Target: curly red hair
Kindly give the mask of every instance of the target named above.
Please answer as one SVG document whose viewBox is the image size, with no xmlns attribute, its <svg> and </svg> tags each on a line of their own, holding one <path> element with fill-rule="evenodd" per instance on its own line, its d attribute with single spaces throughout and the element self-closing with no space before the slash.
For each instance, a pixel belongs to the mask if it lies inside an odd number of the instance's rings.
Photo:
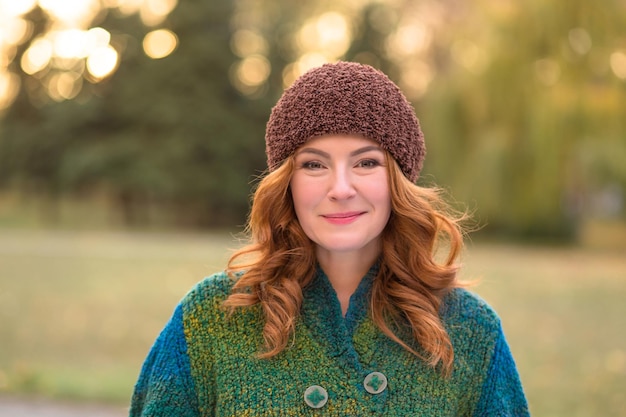
<svg viewBox="0 0 626 417">
<path fill-rule="evenodd" d="M 453 288 L 461 286 L 457 278 L 458 265 L 456 261 L 463 247 L 463 230 L 460 223 L 467 218 L 467 214 L 457 214 L 445 203 L 440 189 L 419 187 L 408 180 L 392 157 L 386 153 L 392 208 L 391 217 L 382 235 L 382 249 L 379 272 L 373 283 L 370 311 L 371 318 L 384 334 L 434 367 L 440 363 L 445 374 L 451 371 L 454 355 L 452 345 L 438 313 L 442 298 Z M 302 290 L 312 279 L 316 266 L 315 247 L 300 226 L 294 210 L 289 185 L 295 162 L 291 156 L 280 167 L 264 177 L 256 189 L 246 231 L 252 242 L 234 253 L 229 260 L 227 270 L 232 277 L 238 275 L 232 291 L 224 305 L 232 310 L 260 304 L 265 317 L 264 335 L 265 349 L 258 355 L 263 358 L 272 357 L 286 348 L 289 338 L 293 334 L 303 299 Z M 413 340 L 403 340 L 397 333 L 398 323 L 409 323 Z M 442 250 L 447 252 L 443 261 L 436 261 Z"/>
</svg>

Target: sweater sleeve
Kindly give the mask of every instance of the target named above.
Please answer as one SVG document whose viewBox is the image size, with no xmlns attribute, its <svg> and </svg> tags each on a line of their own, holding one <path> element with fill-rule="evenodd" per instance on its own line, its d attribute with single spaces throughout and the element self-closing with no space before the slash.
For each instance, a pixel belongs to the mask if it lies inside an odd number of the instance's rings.
<svg viewBox="0 0 626 417">
<path fill-rule="evenodd" d="M 144 363 L 132 397 L 129 417 L 199 417 L 197 398 L 194 391 L 186 342 L 183 326 L 183 309 L 179 304 L 171 318 L 153 345 Z"/>
<path fill-rule="evenodd" d="M 525 397 L 518 372 L 513 358 L 501 327 L 500 327 L 490 362 L 487 375 L 483 384 L 480 398 L 474 414 L 475 417 L 489 417 L 493 416 L 520 417 L 530 416 L 527 402 Z"/>
</svg>

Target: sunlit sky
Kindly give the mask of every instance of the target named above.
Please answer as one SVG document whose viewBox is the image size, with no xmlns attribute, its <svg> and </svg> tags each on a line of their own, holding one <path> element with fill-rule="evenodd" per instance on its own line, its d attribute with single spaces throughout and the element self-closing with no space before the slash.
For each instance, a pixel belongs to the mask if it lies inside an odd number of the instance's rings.
<svg viewBox="0 0 626 417">
<path fill-rule="evenodd" d="M 9 70 L 9 65 L 17 58 L 22 71 L 40 81 L 45 95 L 57 101 L 73 99 L 81 92 L 84 82 L 97 83 L 111 76 L 117 69 L 122 51 L 107 30 L 94 25 L 94 21 L 103 9 L 115 10 L 123 15 L 138 14 L 148 30 L 142 42 L 145 54 L 154 59 L 165 58 L 175 51 L 179 41 L 175 33 L 159 27 L 177 5 L 178 0 L 0 0 L 0 111 L 12 103 L 20 88 L 20 77 Z M 435 76 L 429 54 L 435 35 L 443 23 L 438 8 L 415 3 L 401 15 L 373 15 L 371 23 L 373 27 L 386 35 L 385 49 L 388 57 L 400 67 L 399 83 L 410 98 L 418 98 L 425 94 Z M 353 0 L 342 3 L 342 7 L 312 16 L 302 23 L 291 41 L 297 59 L 282 70 L 283 83 L 286 88 L 300 75 L 310 68 L 341 59 L 348 50 L 355 35 L 354 18 L 368 1 L 364 0 Z M 230 71 L 231 83 L 243 94 L 253 98 L 262 95 L 267 88 L 267 81 L 273 69 L 267 57 L 269 53 L 269 41 L 264 37 L 262 25 L 256 26 L 250 22 L 260 21 L 258 8 L 252 7 L 256 0 L 235 0 L 236 9 L 231 24 L 233 29 L 230 46 L 234 54 L 239 58 Z M 478 75 L 488 68 L 490 61 L 488 42 L 481 44 L 469 39 L 457 39 L 452 42 L 449 55 L 457 65 L 470 73 Z M 561 76 L 561 68 L 558 61 L 549 57 L 536 60 L 532 66 L 536 79 L 547 86 L 555 85 Z M 585 28 L 571 28 L 566 39 L 574 54 L 585 55 L 593 48 L 593 42 Z M 46 32 L 31 40 L 34 25 L 24 17 L 37 6 L 48 14 L 52 23 Z M 618 78 L 626 79 L 626 51 L 617 50 L 611 53 L 607 65 Z M 364 52 L 357 60 L 375 65 L 378 57 Z M 28 48 L 21 57 L 16 57 L 17 46 L 30 42 Z M 497 13 L 506 14 L 514 13 L 512 9 L 504 8 Z M 387 13 L 395 13 L 390 8 Z"/>
<path fill-rule="evenodd" d="M 15 58 L 17 47 L 30 39 L 33 31 L 33 24 L 24 17 L 38 5 L 49 16 L 51 24 L 47 31 L 31 41 L 28 48 L 20 59 L 19 64 L 23 72 L 39 79 L 49 97 L 57 101 L 75 98 L 81 91 L 84 80 L 96 83 L 110 76 L 118 68 L 120 52 L 112 42 L 112 36 L 105 28 L 93 27 L 94 19 L 101 13 L 103 8 L 114 9 L 125 15 L 138 14 L 146 26 L 154 29 L 145 36 L 143 43 L 145 54 L 154 59 L 165 58 L 177 48 L 178 39 L 173 32 L 157 28 L 177 5 L 177 0 L 0 0 L 0 110 L 9 106 L 15 98 L 20 88 L 19 77 L 8 70 L 9 65 Z"/>
</svg>

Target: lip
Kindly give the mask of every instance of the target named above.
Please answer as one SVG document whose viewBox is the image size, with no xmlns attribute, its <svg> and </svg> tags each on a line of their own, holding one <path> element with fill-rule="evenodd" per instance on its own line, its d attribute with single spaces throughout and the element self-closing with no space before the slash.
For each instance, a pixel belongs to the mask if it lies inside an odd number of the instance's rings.
<svg viewBox="0 0 626 417">
<path fill-rule="evenodd" d="M 349 224 L 357 220 L 362 215 L 366 212 L 358 212 L 355 211 L 351 212 L 347 212 L 327 214 L 320 216 L 330 223 L 340 225 L 345 224 Z"/>
</svg>

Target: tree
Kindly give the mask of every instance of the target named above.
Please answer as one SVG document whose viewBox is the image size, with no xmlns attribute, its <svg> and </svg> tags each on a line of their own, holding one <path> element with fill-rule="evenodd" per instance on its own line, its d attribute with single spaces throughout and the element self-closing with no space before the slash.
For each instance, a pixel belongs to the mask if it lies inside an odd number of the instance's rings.
<svg viewBox="0 0 626 417">
<path fill-rule="evenodd" d="M 181 2 L 158 26 L 178 35 L 178 48 L 168 57 L 155 60 L 144 55 L 140 41 L 147 30 L 145 14 L 117 14 L 114 9 L 93 17 L 93 22 L 110 32 L 110 45 L 120 53 L 118 70 L 107 78 L 72 78 L 82 89 L 67 88 L 55 92 L 73 99 L 44 103 L 41 94 L 67 62 L 43 74 L 22 74 L 22 89 L 0 125 L 0 187 L 48 195 L 53 202 L 60 195 L 89 195 L 103 191 L 121 206 L 129 223 L 155 221 L 154 213 L 167 215 L 167 222 L 197 226 L 242 224 L 247 210 L 250 179 L 265 168 L 262 136 L 270 109 L 287 85 L 309 67 L 340 59 L 360 61 L 381 69 L 400 85 L 414 105 L 426 136 L 428 154 L 420 184 L 434 182 L 450 189 L 452 196 L 473 206 L 488 231 L 526 237 L 575 238 L 578 226 L 587 218 L 603 214 L 623 219 L 626 215 L 625 118 L 626 45 L 616 33 L 626 22 L 617 1 L 604 6 L 578 0 L 566 4 L 533 0 L 521 6 L 514 2 L 484 0 L 472 3 L 453 0 L 409 2 L 332 2 L 327 0 L 299 3 L 282 0 L 220 0 L 206 3 Z M 16 49 L 13 71 L 38 35 L 49 28 L 49 16 L 36 8 L 28 16 L 34 27 L 30 40 Z M 594 203 L 606 192 L 613 196 L 606 208 Z"/>
<path fill-rule="evenodd" d="M 110 14 L 100 23 L 125 43 L 121 58 L 123 63 L 115 75 L 94 87 L 90 95 L 63 102 L 34 106 L 24 91 L 7 114 L 0 142 L 0 158 L 6 187 L 9 180 L 23 189 L 46 193 L 53 199 L 64 193 L 88 194 L 105 190 L 119 202 L 129 223 L 148 221 L 149 207 L 160 207 L 173 214 L 173 223 L 194 226 L 242 223 L 246 213 L 250 174 L 263 167 L 264 155 L 259 124 L 266 117 L 234 90 L 228 79 L 228 71 L 234 60 L 229 48 L 230 1 L 201 4 L 185 2 L 172 13 L 167 23 L 180 39 L 179 49 L 168 58 L 155 61 L 142 54 L 138 40 L 145 30 L 135 16 L 120 18 Z"/>
</svg>

